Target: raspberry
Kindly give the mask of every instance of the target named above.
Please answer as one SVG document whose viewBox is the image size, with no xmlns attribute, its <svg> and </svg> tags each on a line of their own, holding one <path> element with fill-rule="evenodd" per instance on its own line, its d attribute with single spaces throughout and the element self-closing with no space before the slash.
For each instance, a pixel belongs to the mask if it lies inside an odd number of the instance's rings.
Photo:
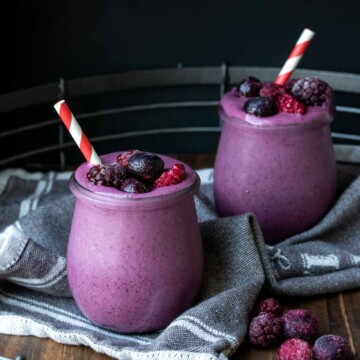
<svg viewBox="0 0 360 360">
<path fill-rule="evenodd" d="M 127 173 L 126 169 L 121 164 L 115 163 L 114 164 L 98 165 L 94 166 L 88 171 L 87 176 L 88 180 L 94 184 L 99 185 L 112 186 L 118 188 L 126 177 Z"/>
<path fill-rule="evenodd" d="M 274 84 L 265 84 L 260 90 L 259 95 L 263 97 L 270 97 L 274 99 L 279 95 L 282 89 L 280 85 Z"/>
<path fill-rule="evenodd" d="M 244 107 L 244 111 L 247 113 L 260 117 L 266 117 L 274 115 L 279 111 L 275 100 L 274 100 L 270 97 L 254 97 L 256 98 L 249 99 L 245 102 Z"/>
<path fill-rule="evenodd" d="M 264 312 L 273 314 L 274 316 L 278 316 L 282 314 L 282 308 L 280 304 L 273 298 L 265 298 L 267 299 L 263 299 L 258 306 L 257 311 L 259 313 Z"/>
<path fill-rule="evenodd" d="M 132 193 L 144 193 L 148 192 L 152 190 L 152 188 L 149 184 L 145 183 L 138 179 L 132 178 L 128 178 L 123 181 L 123 182 L 120 187 L 120 190 L 125 192 Z"/>
<path fill-rule="evenodd" d="M 257 78 L 249 76 L 242 80 L 238 86 L 237 89 L 236 95 L 238 96 L 242 95 L 247 97 L 251 97 L 258 96 L 260 90 L 262 86 L 261 82 Z"/>
<path fill-rule="evenodd" d="M 259 315 L 253 318 L 250 324 L 249 329 L 249 336 L 251 344 L 263 348 L 267 348 L 281 341 L 282 337 L 282 322 L 281 318 L 276 317 L 272 314 L 268 313 L 260 313 Z"/>
<path fill-rule="evenodd" d="M 299 114 L 303 114 L 306 113 L 307 109 L 306 105 L 300 102 L 290 94 L 283 94 L 285 95 L 280 95 L 278 98 L 278 102 L 279 110 L 282 112 Z"/>
<path fill-rule="evenodd" d="M 155 180 L 154 185 L 156 187 L 160 187 L 172 185 L 177 184 L 183 181 L 184 180 L 186 176 L 185 172 L 185 168 L 183 164 L 176 164 L 169 170 L 165 170 L 158 179 Z"/>
<path fill-rule="evenodd" d="M 128 170 L 130 174 L 141 179 L 145 181 L 153 181 L 161 175 L 164 169 L 164 163 L 162 159 L 157 155 L 143 152 L 137 152 L 130 156 L 128 160 Z"/>
<path fill-rule="evenodd" d="M 314 355 L 316 360 L 351 360 L 355 358 L 350 347 L 347 341 L 344 337 L 336 335 L 324 335 L 317 339 L 314 345 L 313 349 Z"/>
<path fill-rule="evenodd" d="M 135 154 L 141 152 L 138 150 L 128 150 L 128 151 L 121 153 L 117 158 L 117 162 L 126 167 L 128 166 L 128 161 L 131 156 Z"/>
<path fill-rule="evenodd" d="M 311 342 L 315 337 L 318 331 L 319 327 L 317 319 L 307 310 L 301 309 L 296 309 L 294 310 L 290 310 L 285 313 L 282 318 L 284 323 L 284 334 L 285 338 L 299 338 Z"/>
<path fill-rule="evenodd" d="M 313 360 L 313 355 L 311 347 L 309 343 L 301 339 L 293 338 L 295 339 L 289 339 L 284 342 L 280 347 L 278 353 L 278 360 Z"/>
<path fill-rule="evenodd" d="M 291 94 L 295 97 L 301 102 L 307 105 L 316 105 L 320 106 L 324 102 L 329 99 L 332 99 L 334 95 L 333 90 L 326 82 L 316 77 L 309 77 L 296 81 L 291 90 Z"/>
</svg>

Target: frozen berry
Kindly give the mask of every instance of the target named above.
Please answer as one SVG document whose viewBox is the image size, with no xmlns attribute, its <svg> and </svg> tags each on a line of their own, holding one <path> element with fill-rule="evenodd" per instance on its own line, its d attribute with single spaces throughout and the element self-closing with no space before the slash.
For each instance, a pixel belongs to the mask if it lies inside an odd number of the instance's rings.
<svg viewBox="0 0 360 360">
<path fill-rule="evenodd" d="M 130 174 L 141 179 L 145 181 L 153 181 L 161 175 L 164 169 L 164 163 L 162 159 L 157 155 L 143 152 L 139 152 L 132 155 L 128 160 L 128 170 Z"/>
<path fill-rule="evenodd" d="M 118 188 L 127 176 L 127 171 L 121 164 L 115 163 L 114 164 L 98 165 L 94 166 L 88 171 L 87 176 L 88 180 L 92 182 L 97 185 L 113 186 Z"/>
<path fill-rule="evenodd" d="M 260 117 L 266 117 L 274 115 L 279 112 L 278 111 L 278 107 L 276 101 L 270 97 L 258 97 L 250 99 L 249 99 L 245 102 L 244 106 L 244 110 L 246 113 L 254 115 Z"/>
<path fill-rule="evenodd" d="M 307 109 L 306 105 L 298 101 L 296 98 L 289 94 L 283 94 L 285 95 L 280 95 L 278 98 L 278 104 L 280 112 L 292 113 L 297 114 L 302 114 L 306 113 Z"/>
<path fill-rule="evenodd" d="M 158 179 L 155 180 L 154 185 L 156 187 L 160 187 L 172 185 L 177 184 L 183 181 L 186 177 L 185 168 L 183 164 L 176 164 L 169 170 L 165 170 Z"/>
<path fill-rule="evenodd" d="M 260 90 L 262 86 L 261 82 L 257 78 L 249 76 L 250 77 L 247 77 L 241 81 L 237 88 L 236 95 L 238 96 L 243 95 L 241 96 L 251 97 L 258 96 Z"/>
<path fill-rule="evenodd" d="M 131 156 L 135 154 L 141 152 L 138 150 L 129 150 L 125 152 L 122 152 L 117 158 L 117 162 L 126 167 L 128 166 L 128 161 Z"/>
<path fill-rule="evenodd" d="M 290 310 L 285 313 L 282 318 L 283 318 L 284 334 L 285 338 L 300 338 L 307 341 L 311 342 L 315 337 L 318 331 L 319 327 L 317 319 L 307 310 L 301 309 L 297 309 L 293 310 Z"/>
<path fill-rule="evenodd" d="M 278 360 L 313 360 L 313 355 L 311 347 L 309 343 L 301 339 L 293 338 L 294 339 L 289 339 L 284 342 L 280 347 L 278 351 Z"/>
<path fill-rule="evenodd" d="M 291 93 L 294 96 L 303 103 L 307 105 L 320 105 L 327 100 L 333 98 L 333 89 L 324 81 L 316 77 L 308 77 L 303 79 L 296 81 L 292 88 Z"/>
<path fill-rule="evenodd" d="M 286 92 L 291 93 L 292 91 L 293 85 L 300 79 L 298 78 L 294 78 L 289 80 L 285 83 L 285 88 Z"/>
<path fill-rule="evenodd" d="M 263 97 L 270 97 L 274 99 L 281 93 L 281 86 L 276 84 L 270 83 L 272 84 L 265 84 L 260 90 L 259 95 Z"/>
<path fill-rule="evenodd" d="M 141 181 L 141 180 L 133 178 L 128 178 L 123 181 L 123 182 L 120 187 L 120 190 L 125 192 L 132 193 L 145 193 L 151 191 L 152 189 L 150 185 Z"/>
<path fill-rule="evenodd" d="M 272 314 L 268 313 L 260 313 L 259 315 L 253 318 L 250 324 L 249 329 L 249 338 L 252 345 L 263 348 L 268 348 L 280 342 L 282 338 L 282 322 L 281 318 L 276 317 Z"/>
<path fill-rule="evenodd" d="M 257 310 L 258 313 L 264 312 L 273 314 L 274 316 L 278 316 L 282 314 L 282 308 L 278 301 L 273 298 L 265 298 L 267 299 L 263 299 L 259 304 Z"/>
<path fill-rule="evenodd" d="M 324 335 L 317 339 L 314 345 L 313 349 L 314 355 L 316 360 L 353 360 L 354 356 L 349 345 L 347 340 L 344 337 L 336 335 Z"/>
</svg>

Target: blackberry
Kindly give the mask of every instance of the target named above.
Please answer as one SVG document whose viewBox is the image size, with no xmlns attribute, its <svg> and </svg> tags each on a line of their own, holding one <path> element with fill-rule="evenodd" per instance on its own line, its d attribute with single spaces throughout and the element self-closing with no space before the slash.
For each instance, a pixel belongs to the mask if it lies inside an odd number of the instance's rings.
<svg viewBox="0 0 360 360">
<path fill-rule="evenodd" d="M 98 165 L 94 166 L 88 171 L 87 176 L 88 180 L 93 183 L 97 185 L 111 186 L 118 188 L 126 177 L 127 173 L 126 169 L 120 164 L 114 163 L 115 164 Z"/>
<path fill-rule="evenodd" d="M 278 360 L 313 360 L 313 353 L 311 347 L 309 343 L 301 339 L 293 338 L 294 339 L 289 339 L 284 342 L 280 347 L 278 351 Z"/>
<path fill-rule="evenodd" d="M 324 102 L 333 98 L 334 95 L 333 90 L 326 82 L 316 77 L 306 77 L 308 78 L 300 79 L 295 82 L 291 90 L 291 94 L 295 97 L 301 102 L 307 105 L 315 105 L 320 106 Z"/>
<path fill-rule="evenodd" d="M 254 97 L 256 98 L 249 99 L 245 102 L 244 106 L 244 110 L 246 113 L 254 115 L 260 117 L 266 117 L 274 115 L 279 111 L 276 101 L 270 97 Z"/>
<path fill-rule="evenodd" d="M 313 350 L 314 355 L 316 360 L 353 360 L 354 356 L 348 342 L 344 337 L 336 335 L 324 335 L 317 339 L 314 345 Z"/>
<path fill-rule="evenodd" d="M 145 183 L 138 179 L 134 178 L 126 178 L 122 183 L 120 187 L 120 190 L 128 193 L 143 193 L 150 192 L 152 189 L 151 185 L 147 183 Z"/>
<path fill-rule="evenodd" d="M 162 159 L 157 155 L 143 152 L 139 152 L 132 155 L 128 160 L 128 170 L 130 174 L 143 180 L 151 182 L 153 181 L 161 175 L 164 169 L 164 163 Z"/>
<path fill-rule="evenodd" d="M 289 79 L 285 84 L 285 90 L 286 92 L 291 94 L 292 92 L 293 85 L 299 80 L 301 79 L 297 78 L 292 78 L 294 79 Z"/>
<path fill-rule="evenodd" d="M 249 329 L 249 337 L 251 344 L 261 348 L 267 348 L 280 342 L 282 338 L 282 322 L 281 318 L 276 317 L 272 314 L 268 313 L 260 313 L 259 315 L 253 318 L 250 324 Z"/>
<path fill-rule="evenodd" d="M 283 319 L 284 333 L 285 338 L 299 338 L 311 342 L 315 337 L 319 329 L 318 321 L 308 310 L 300 309 L 293 309 L 295 310 L 290 310 L 285 313 L 282 318 Z"/>
<path fill-rule="evenodd" d="M 257 78 L 250 76 L 248 77 L 247 77 L 241 81 L 237 88 L 236 95 L 238 96 L 242 95 L 247 97 L 251 97 L 258 96 L 260 90 L 262 86 L 261 82 Z"/>
</svg>

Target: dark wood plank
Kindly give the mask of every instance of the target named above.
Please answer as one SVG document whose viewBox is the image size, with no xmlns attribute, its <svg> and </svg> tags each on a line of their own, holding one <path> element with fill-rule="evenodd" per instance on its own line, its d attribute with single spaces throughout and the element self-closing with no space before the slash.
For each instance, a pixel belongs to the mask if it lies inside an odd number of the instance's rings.
<svg viewBox="0 0 360 360">
<path fill-rule="evenodd" d="M 14 336 L 0 335 L 0 356 L 5 356 L 11 359 L 15 359 L 16 356 L 20 354 L 26 357 L 27 360 L 58 360 L 62 359 L 73 360 L 79 359 L 96 360 L 108 360 L 112 358 L 102 354 L 97 353 L 88 347 L 82 346 L 74 346 L 61 344 L 57 343 L 50 339 L 42 339 L 31 336 Z"/>
</svg>

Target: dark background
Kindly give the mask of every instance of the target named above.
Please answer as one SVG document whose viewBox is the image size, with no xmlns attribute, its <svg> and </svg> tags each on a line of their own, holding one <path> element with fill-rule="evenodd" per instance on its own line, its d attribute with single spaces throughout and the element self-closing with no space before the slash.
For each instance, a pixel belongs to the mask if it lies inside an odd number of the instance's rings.
<svg viewBox="0 0 360 360">
<path fill-rule="evenodd" d="M 2 53 L 2 80 L 0 84 L 0 93 L 6 93 L 43 84 L 57 82 L 61 77 L 66 80 L 143 69 L 172 68 L 179 66 L 219 66 L 223 62 L 237 66 L 256 66 L 281 67 L 303 29 L 308 27 L 317 33 L 300 64 L 300 68 L 360 73 L 360 1 L 296 1 L 182 0 L 158 0 L 150 1 L 128 0 L 101 0 L 37 1 L 11 0 L 1 12 Z M 187 111 L 181 110 L 171 114 L 164 110 L 153 112 L 104 117 L 100 120 L 81 124 L 90 138 L 111 132 L 136 131 L 146 123 L 146 129 L 157 128 L 160 123 L 169 126 L 217 126 L 218 118 L 215 108 Z M 208 134 L 196 135 L 189 141 L 178 135 L 160 136 L 156 142 L 153 136 L 136 139 L 134 144 L 126 141 L 95 145 L 100 154 L 113 149 L 136 147 L 151 151 L 165 152 L 216 151 L 219 134 Z M 176 91 L 164 89 L 162 93 L 150 99 L 149 94 L 125 93 L 118 97 L 91 98 L 88 102 L 71 102 L 71 108 L 76 115 L 81 111 L 95 111 L 102 106 L 122 106 L 150 102 L 165 98 L 173 101 L 181 97 Z M 37 121 L 57 117 L 50 103 L 43 108 L 37 108 L 28 114 L 20 112 L 7 118 L 1 115 L 0 132 L 10 126 L 20 127 Z M 33 131 L 21 138 L 17 136 L 17 150 L 28 151 L 41 142 L 47 147 L 58 141 L 58 127 L 52 132 L 46 129 Z M 218 99 L 219 89 L 199 89 L 196 93 L 184 92 L 182 100 Z M 334 122 L 335 130 L 349 132 L 360 131 L 358 116 L 346 122 L 346 116 Z M 340 94 L 339 100 L 348 99 L 351 106 L 358 106 L 359 99 Z M 75 163 L 83 160 L 76 147 L 70 150 Z M 2 142 L 3 154 L 11 148 L 11 143 Z M 72 141 L 66 133 L 66 141 Z"/>
<path fill-rule="evenodd" d="M 186 0 L 156 0 L 150 1 L 128 0 L 103 0 L 35 1 L 13 0 L 6 3 L 7 11 L 2 10 L 3 46 L 2 57 L 6 64 L 2 69 L 7 81 L 1 81 L 1 93 L 49 82 L 57 81 L 61 77 L 67 79 L 147 68 L 175 67 L 179 62 L 186 66 L 217 65 L 225 61 L 234 65 L 282 66 L 293 45 L 304 27 L 308 27 L 317 33 L 300 67 L 348 72 L 360 72 L 360 11 L 359 1 L 340 1 L 330 0 L 296 1 Z"/>
</svg>

